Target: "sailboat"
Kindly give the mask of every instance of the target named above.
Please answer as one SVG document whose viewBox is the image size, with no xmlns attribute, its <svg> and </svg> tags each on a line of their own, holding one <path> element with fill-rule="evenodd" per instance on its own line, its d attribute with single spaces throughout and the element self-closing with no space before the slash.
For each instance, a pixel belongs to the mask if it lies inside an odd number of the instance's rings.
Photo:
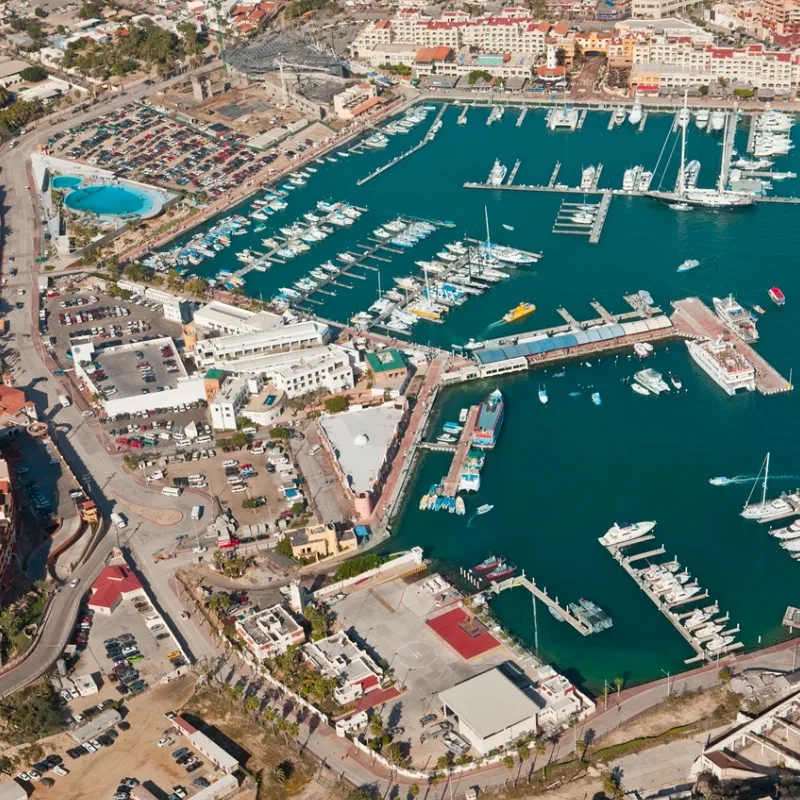
<svg viewBox="0 0 800 800">
<path fill-rule="evenodd" d="M 729 115 L 726 115 L 723 137 L 723 153 L 717 187 L 713 189 L 701 188 L 687 185 L 686 138 L 687 124 L 680 124 L 681 152 L 677 183 L 673 192 L 659 190 L 647 193 L 652 197 L 663 202 L 675 211 L 685 211 L 694 207 L 711 208 L 730 208 L 753 205 L 753 195 L 730 191 L 725 188 L 727 177 L 725 173 L 725 154 L 730 144 L 729 137 Z M 689 115 L 687 102 L 688 90 L 684 94 L 684 106 L 680 113 L 683 119 L 687 120 Z M 735 136 L 735 129 L 730 135 Z"/>
<path fill-rule="evenodd" d="M 755 480 L 749 496 L 740 515 L 746 519 L 764 522 L 783 517 L 796 513 L 792 504 L 783 496 L 767 502 L 766 496 L 769 474 L 770 454 L 768 452 Z M 752 496 L 763 472 L 762 494 L 761 503 L 750 503 Z"/>
</svg>

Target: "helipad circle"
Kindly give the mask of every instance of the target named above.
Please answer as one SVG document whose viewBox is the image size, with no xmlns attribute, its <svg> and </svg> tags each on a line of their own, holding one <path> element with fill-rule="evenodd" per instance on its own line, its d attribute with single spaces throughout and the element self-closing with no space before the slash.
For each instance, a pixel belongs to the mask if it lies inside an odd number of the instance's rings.
<svg viewBox="0 0 800 800">
<path fill-rule="evenodd" d="M 417 669 L 429 667 L 435 663 L 438 657 L 436 650 L 433 646 L 424 642 L 419 641 L 415 642 L 409 642 L 401 646 L 396 653 L 394 660 L 396 664 L 409 668 Z"/>
</svg>

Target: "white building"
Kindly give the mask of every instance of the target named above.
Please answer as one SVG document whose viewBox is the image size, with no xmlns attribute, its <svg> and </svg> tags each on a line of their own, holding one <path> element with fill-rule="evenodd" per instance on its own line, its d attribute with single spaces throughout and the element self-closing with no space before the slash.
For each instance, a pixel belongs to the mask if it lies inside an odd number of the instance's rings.
<svg viewBox="0 0 800 800">
<path fill-rule="evenodd" d="M 214 397 L 209 405 L 212 427 L 216 430 L 236 430 L 239 412 L 246 403 L 250 396 L 259 390 L 252 391 L 251 380 L 257 383 L 257 379 L 245 375 L 227 379 L 220 390 Z"/>
<path fill-rule="evenodd" d="M 277 604 L 263 611 L 256 612 L 242 619 L 237 619 L 235 625 L 238 635 L 255 658 L 260 661 L 283 654 L 290 646 L 302 644 L 305 640 L 305 633 L 303 629 L 283 605 Z"/>
<path fill-rule="evenodd" d="M 632 0 L 631 5 L 631 14 L 634 19 L 660 19 L 673 16 L 690 8 L 700 5 L 696 0 Z"/>
<path fill-rule="evenodd" d="M 196 312 L 194 318 L 194 323 L 198 327 L 217 331 L 224 334 L 232 334 L 262 331 L 277 327 L 283 324 L 283 317 L 267 312 L 255 312 L 217 301 L 211 301 Z"/>
<path fill-rule="evenodd" d="M 183 324 L 191 321 L 193 310 L 197 304 L 195 302 L 166 291 L 130 281 L 122 280 L 117 282 L 118 288 L 128 291 L 147 300 L 160 304 L 162 313 L 167 320 Z"/>
</svg>

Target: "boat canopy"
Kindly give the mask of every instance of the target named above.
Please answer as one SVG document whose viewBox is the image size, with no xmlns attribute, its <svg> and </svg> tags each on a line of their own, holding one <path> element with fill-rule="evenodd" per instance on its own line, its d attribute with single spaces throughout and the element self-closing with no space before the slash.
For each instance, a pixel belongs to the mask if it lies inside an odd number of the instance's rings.
<svg viewBox="0 0 800 800">
<path fill-rule="evenodd" d="M 494 348 L 485 348 L 475 351 L 475 356 L 481 364 L 495 363 L 516 358 L 536 356 L 556 350 L 567 349 L 592 343 L 611 340 L 625 336 L 663 329 L 671 326 L 670 319 L 662 314 L 648 319 L 618 324 L 605 324 L 579 331 L 561 334 L 550 337 L 545 335 L 526 341 Z"/>
</svg>

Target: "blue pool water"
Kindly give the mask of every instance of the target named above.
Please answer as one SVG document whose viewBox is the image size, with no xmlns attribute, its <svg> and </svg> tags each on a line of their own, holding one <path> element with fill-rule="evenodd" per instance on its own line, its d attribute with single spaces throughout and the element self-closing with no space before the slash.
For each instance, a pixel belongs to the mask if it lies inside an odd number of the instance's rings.
<svg viewBox="0 0 800 800">
<path fill-rule="evenodd" d="M 53 178 L 51 182 L 52 188 L 59 189 L 73 189 L 77 187 L 81 184 L 83 179 L 79 176 L 61 175 Z"/>
<path fill-rule="evenodd" d="M 134 187 L 114 185 L 93 185 L 71 191 L 64 199 L 65 205 L 72 210 L 88 212 L 103 216 L 120 216 L 132 214 L 144 214 L 153 209 L 153 200 L 149 194 Z"/>
</svg>

